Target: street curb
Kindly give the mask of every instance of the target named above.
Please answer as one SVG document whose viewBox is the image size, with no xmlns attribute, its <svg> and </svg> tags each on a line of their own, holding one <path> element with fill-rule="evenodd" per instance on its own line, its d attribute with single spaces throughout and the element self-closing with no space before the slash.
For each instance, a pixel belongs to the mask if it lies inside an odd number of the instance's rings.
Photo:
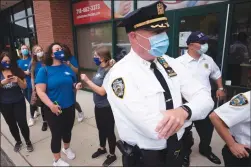
<svg viewBox="0 0 251 168">
<path fill-rule="evenodd" d="M 13 147 L 14 148 L 12 144 L 8 141 L 2 133 L 1 134 L 1 147 L 6 154 L 9 158 L 15 165 L 19 167 L 20 166 L 25 167 L 30 166 L 28 167 L 32 166 L 24 159 L 22 155 L 18 152 L 17 153 L 13 151 Z"/>
</svg>

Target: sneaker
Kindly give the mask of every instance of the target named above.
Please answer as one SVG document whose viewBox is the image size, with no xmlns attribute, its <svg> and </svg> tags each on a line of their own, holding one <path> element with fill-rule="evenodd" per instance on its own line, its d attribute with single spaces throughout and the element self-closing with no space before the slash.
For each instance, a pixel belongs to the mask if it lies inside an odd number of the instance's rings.
<svg viewBox="0 0 251 168">
<path fill-rule="evenodd" d="M 20 151 L 22 146 L 22 142 L 17 142 L 14 147 L 14 151 L 17 152 L 19 152 Z"/>
<path fill-rule="evenodd" d="M 32 118 L 30 118 L 28 125 L 30 127 L 34 125 L 35 124 L 35 120 Z"/>
<path fill-rule="evenodd" d="M 73 154 L 73 152 L 70 148 L 66 149 L 62 148 L 62 152 L 66 155 L 68 159 L 73 160 L 76 156 L 74 152 Z"/>
<path fill-rule="evenodd" d="M 40 130 L 45 131 L 46 131 L 48 127 L 48 126 L 47 122 L 43 122 L 42 129 Z"/>
<path fill-rule="evenodd" d="M 99 148 L 92 156 L 92 158 L 96 158 L 102 155 L 107 153 L 106 149 L 102 150 Z"/>
<path fill-rule="evenodd" d="M 108 167 L 109 166 L 115 161 L 116 161 L 117 158 L 116 155 L 108 155 L 107 158 L 103 164 L 104 167 Z"/>
<path fill-rule="evenodd" d="M 31 142 L 28 142 L 27 145 L 27 150 L 26 148 L 27 152 L 32 152 L 34 150 L 33 146 Z"/>
<path fill-rule="evenodd" d="M 36 118 L 41 114 L 37 111 L 35 111 L 34 116 L 34 118 Z"/>
<path fill-rule="evenodd" d="M 60 159 L 56 161 L 54 159 L 53 166 L 56 167 L 69 167 L 69 164 L 66 162 L 61 158 Z"/>
<path fill-rule="evenodd" d="M 84 113 L 82 112 L 78 112 L 78 122 L 82 122 L 84 118 Z"/>
</svg>

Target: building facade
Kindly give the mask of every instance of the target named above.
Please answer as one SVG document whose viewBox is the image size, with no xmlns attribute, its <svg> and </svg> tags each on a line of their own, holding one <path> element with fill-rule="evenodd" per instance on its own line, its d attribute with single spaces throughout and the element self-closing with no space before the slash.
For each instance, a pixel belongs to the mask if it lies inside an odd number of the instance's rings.
<svg viewBox="0 0 251 168">
<path fill-rule="evenodd" d="M 79 62 L 81 72 L 86 74 L 91 78 L 97 69 L 92 60 L 93 52 L 96 46 L 101 44 L 107 46 L 111 51 L 114 58 L 119 59 L 128 53 L 130 49 L 130 44 L 124 29 L 116 26 L 129 12 L 154 2 L 155 1 L 147 1 L 133 0 L 129 1 L 101 0 L 97 1 L 89 0 L 24 0 L 3 10 L 0 12 L 1 24 L 4 19 L 5 28 L 0 32 L 4 37 L 0 44 L 2 48 L 11 47 L 18 48 L 21 43 L 27 44 L 31 46 L 37 43 L 41 45 L 45 48 L 51 43 L 55 41 L 61 42 L 69 45 Z M 209 50 L 207 54 L 211 56 L 221 69 L 223 73 L 223 77 L 229 96 L 246 90 L 250 90 L 251 84 L 251 0 L 191 1 L 172 1 L 162 0 L 167 5 L 166 14 L 170 26 L 168 33 L 170 41 L 170 45 L 167 54 L 173 57 L 177 57 L 183 54 L 187 49 L 185 42 L 191 31 L 200 30 L 209 36 Z M 18 15 L 22 12 L 22 17 Z"/>
</svg>

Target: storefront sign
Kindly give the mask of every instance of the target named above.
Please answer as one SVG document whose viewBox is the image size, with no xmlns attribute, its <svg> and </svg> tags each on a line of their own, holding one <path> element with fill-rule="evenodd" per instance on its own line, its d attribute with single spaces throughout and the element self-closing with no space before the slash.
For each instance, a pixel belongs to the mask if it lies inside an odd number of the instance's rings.
<svg viewBox="0 0 251 168">
<path fill-rule="evenodd" d="M 111 9 L 103 2 L 105 1 L 95 1 L 89 0 L 91 1 L 82 1 L 78 3 L 73 4 L 73 13 L 74 25 L 86 24 L 89 23 L 107 20 L 111 19 Z"/>
</svg>

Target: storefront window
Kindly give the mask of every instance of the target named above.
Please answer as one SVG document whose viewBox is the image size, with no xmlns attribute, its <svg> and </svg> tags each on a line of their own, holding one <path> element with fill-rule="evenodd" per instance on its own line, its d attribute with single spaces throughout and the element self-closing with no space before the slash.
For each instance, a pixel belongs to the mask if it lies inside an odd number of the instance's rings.
<svg viewBox="0 0 251 168">
<path fill-rule="evenodd" d="M 25 17 L 26 16 L 25 11 L 24 2 L 19 3 L 17 6 L 16 5 L 13 9 L 14 17 L 14 20 L 17 20 Z"/>
<path fill-rule="evenodd" d="M 134 3 L 132 0 L 128 1 L 122 0 L 123 1 L 116 0 L 118 1 L 114 1 L 114 17 L 117 18 L 121 18 L 125 17 L 128 13 L 132 12 L 134 8 L 134 4 L 132 3 Z"/>
<path fill-rule="evenodd" d="M 215 3 L 222 2 L 226 0 L 209 0 L 205 1 L 207 0 L 201 1 L 203 0 L 199 1 L 187 0 L 183 1 L 185 0 L 180 1 L 180 0 L 175 1 L 171 0 L 163 0 L 163 1 L 165 4 L 167 8 L 165 9 L 168 10 L 173 10 L 178 9 L 191 7 L 205 5 Z M 137 3 L 137 7 L 140 8 L 148 5 L 153 3 L 157 1 L 158 0 L 147 0 L 149 1 L 138 0 Z"/>
<path fill-rule="evenodd" d="M 28 16 L 33 14 L 32 11 L 32 0 L 25 0 L 27 11 Z"/>
<path fill-rule="evenodd" d="M 84 26 L 86 27 L 78 28 L 77 31 L 78 53 L 79 64 L 81 68 L 94 69 L 98 67 L 94 64 L 93 59 L 93 52 L 97 46 L 102 45 L 107 46 L 112 52 L 112 28 L 111 23 L 103 23 L 105 24 L 89 25 Z"/>
<path fill-rule="evenodd" d="M 117 44 L 115 48 L 115 51 L 114 58 L 117 62 L 118 61 L 124 57 L 127 53 L 129 53 L 131 47 L 128 37 L 128 35 L 127 35 L 124 27 L 118 27 L 117 30 Z"/>
<path fill-rule="evenodd" d="M 29 17 L 28 19 L 29 27 L 29 32 L 34 32 L 34 28 L 33 17 Z"/>
<path fill-rule="evenodd" d="M 251 16 L 250 14 L 251 2 L 247 2 L 249 3 L 244 3 L 236 4 L 234 8 L 233 18 L 231 30 L 231 43 L 229 47 L 229 52 L 227 58 L 227 75 L 226 79 L 228 84 L 234 86 L 239 86 L 251 88 Z"/>
</svg>

